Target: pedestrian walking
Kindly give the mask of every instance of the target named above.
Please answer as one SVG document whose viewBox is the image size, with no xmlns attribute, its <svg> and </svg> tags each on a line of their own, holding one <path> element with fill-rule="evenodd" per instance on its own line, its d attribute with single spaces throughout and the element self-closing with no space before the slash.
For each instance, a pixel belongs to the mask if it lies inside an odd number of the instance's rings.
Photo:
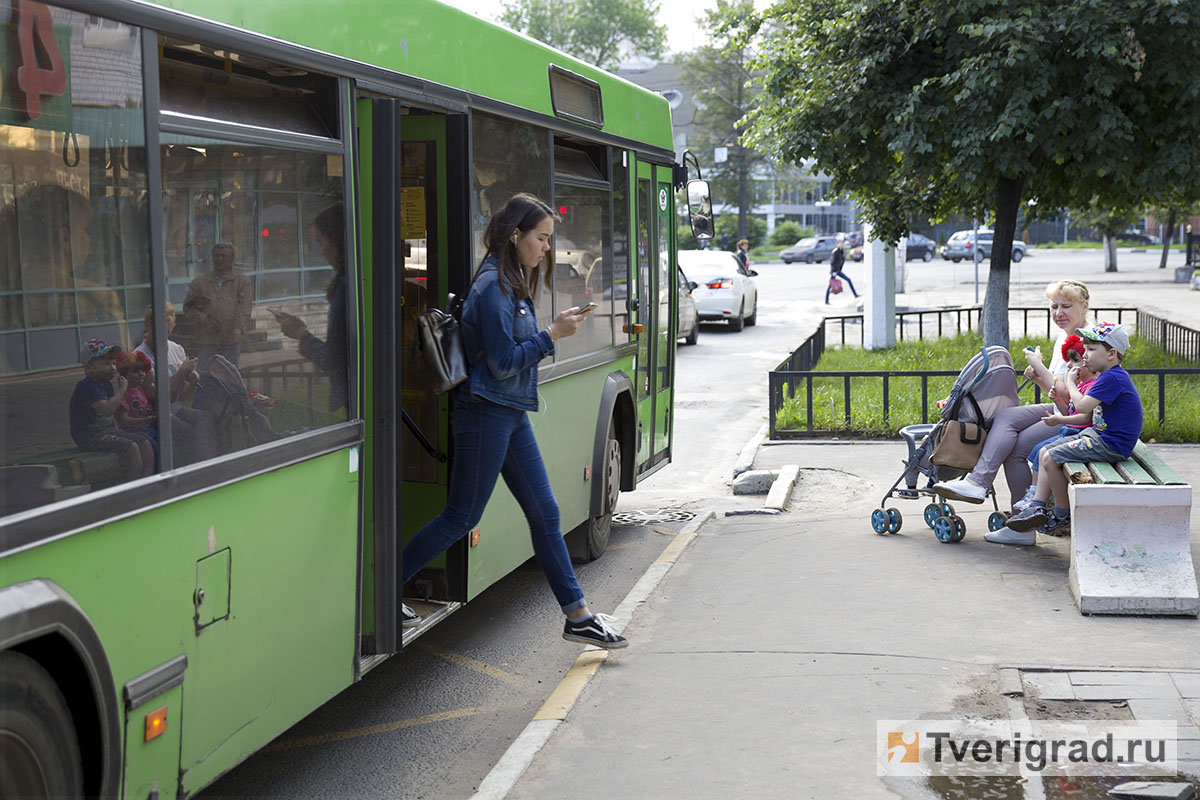
<svg viewBox="0 0 1200 800">
<path fill-rule="evenodd" d="M 836 280 L 841 279 L 846 281 L 854 297 L 859 297 L 850 278 L 842 272 L 842 268 L 845 262 L 844 245 L 844 239 L 837 239 L 830 261 L 830 281 L 826 291 L 825 300 L 825 304 L 829 305 L 829 296 L 832 290 Z"/>
<path fill-rule="evenodd" d="M 502 475 L 529 522 L 535 556 L 566 617 L 563 639 L 610 649 L 626 647 L 629 642 L 611 629 L 612 617 L 591 613 L 577 580 L 561 530 L 559 510 L 527 412 L 538 411 L 537 363 L 553 352 L 555 340 L 575 334 L 587 321 L 592 308 L 569 308 L 559 313 L 549 325 L 539 330 L 534 313 L 539 279 L 550 289 L 552 269 L 547 259 L 557 216 L 542 200 L 525 193 L 512 197 L 490 220 L 483 237 L 487 252 L 469 290 L 462 313 L 462 341 L 471 363 L 468 379 L 453 390 L 451 424 L 454 436 L 454 457 L 446 506 L 440 514 L 420 529 L 403 549 L 403 583 L 407 583 L 425 566 L 478 525 L 498 478 Z M 419 624 L 419 617 L 404 605 L 402 626 Z"/>
<path fill-rule="evenodd" d="M 749 243 L 747 239 L 743 238 L 738 241 L 735 256 L 741 266 L 742 272 L 748 274 L 749 270 L 749 264 L 748 255 Z"/>
</svg>

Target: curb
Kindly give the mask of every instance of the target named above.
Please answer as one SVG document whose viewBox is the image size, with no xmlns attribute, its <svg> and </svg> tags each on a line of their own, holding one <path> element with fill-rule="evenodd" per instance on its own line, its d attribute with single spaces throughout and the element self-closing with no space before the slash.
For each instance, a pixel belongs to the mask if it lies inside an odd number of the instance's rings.
<svg viewBox="0 0 1200 800">
<path fill-rule="evenodd" d="M 580 655 L 548 697 L 534 717 L 481 782 L 470 800 L 501 800 L 506 797 L 565 718 L 591 678 L 612 651 L 604 650 L 589 646 Z M 645 602 L 706 522 L 715 516 L 713 511 L 700 513 L 683 527 L 632 588 L 613 614 L 616 619 L 615 630 L 619 633 L 624 630 L 638 606 Z"/>
<path fill-rule="evenodd" d="M 733 468 L 732 478 L 736 478 L 743 473 L 752 469 L 759 447 L 766 438 L 768 431 L 768 425 L 764 422 L 759 429 L 747 442 L 741 449 L 738 459 Z"/>
<path fill-rule="evenodd" d="M 772 484 L 763 508 L 771 509 L 786 510 L 787 504 L 798 477 L 799 466 L 794 464 L 783 465 L 775 480 Z"/>
</svg>

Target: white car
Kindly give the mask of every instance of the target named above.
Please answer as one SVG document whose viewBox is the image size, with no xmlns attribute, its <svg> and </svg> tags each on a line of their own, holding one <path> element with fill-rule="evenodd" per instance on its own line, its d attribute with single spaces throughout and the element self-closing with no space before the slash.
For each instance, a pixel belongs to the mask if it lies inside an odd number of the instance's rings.
<svg viewBox="0 0 1200 800">
<path fill-rule="evenodd" d="M 677 339 L 681 339 L 688 345 L 694 345 L 698 342 L 699 324 L 699 318 L 696 304 L 692 296 L 692 291 L 699 285 L 689 280 L 683 272 L 677 268 L 678 274 L 678 298 L 679 302 Z"/>
<path fill-rule="evenodd" d="M 700 321 L 705 322 L 726 320 L 733 331 L 740 331 L 746 325 L 754 325 L 757 320 L 757 288 L 752 278 L 758 274 L 753 270 L 743 271 L 736 257 L 730 252 L 718 250 L 678 251 L 678 264 L 698 286 L 692 293 Z"/>
</svg>

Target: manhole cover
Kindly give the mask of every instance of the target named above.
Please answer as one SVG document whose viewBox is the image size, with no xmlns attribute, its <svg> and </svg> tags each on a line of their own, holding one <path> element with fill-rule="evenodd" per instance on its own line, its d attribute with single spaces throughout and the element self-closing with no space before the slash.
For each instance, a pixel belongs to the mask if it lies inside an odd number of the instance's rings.
<svg viewBox="0 0 1200 800">
<path fill-rule="evenodd" d="M 639 526 L 643 525 L 690 521 L 695 517 L 695 512 L 679 510 L 654 510 L 650 511 L 642 511 L 619 513 L 614 514 L 612 519 L 613 525 Z"/>
</svg>

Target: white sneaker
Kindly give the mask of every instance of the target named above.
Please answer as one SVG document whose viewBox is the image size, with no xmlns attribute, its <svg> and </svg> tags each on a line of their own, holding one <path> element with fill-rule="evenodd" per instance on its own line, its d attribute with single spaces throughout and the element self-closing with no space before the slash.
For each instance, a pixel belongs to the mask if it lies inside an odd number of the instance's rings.
<svg viewBox="0 0 1200 800">
<path fill-rule="evenodd" d="M 964 477 L 963 478 L 936 483 L 932 488 L 933 492 L 945 498 L 957 500 L 975 504 L 982 504 L 987 496 L 987 489 L 976 484 Z"/>
<path fill-rule="evenodd" d="M 1018 513 L 1027 508 L 1032 501 L 1036 493 L 1036 486 L 1030 485 L 1022 499 L 1013 504 L 1013 512 Z"/>
<path fill-rule="evenodd" d="M 1006 527 L 993 532 L 984 533 L 984 538 L 987 542 L 1027 546 L 1036 544 L 1036 532 L 1032 530 L 1019 532 Z"/>
</svg>

